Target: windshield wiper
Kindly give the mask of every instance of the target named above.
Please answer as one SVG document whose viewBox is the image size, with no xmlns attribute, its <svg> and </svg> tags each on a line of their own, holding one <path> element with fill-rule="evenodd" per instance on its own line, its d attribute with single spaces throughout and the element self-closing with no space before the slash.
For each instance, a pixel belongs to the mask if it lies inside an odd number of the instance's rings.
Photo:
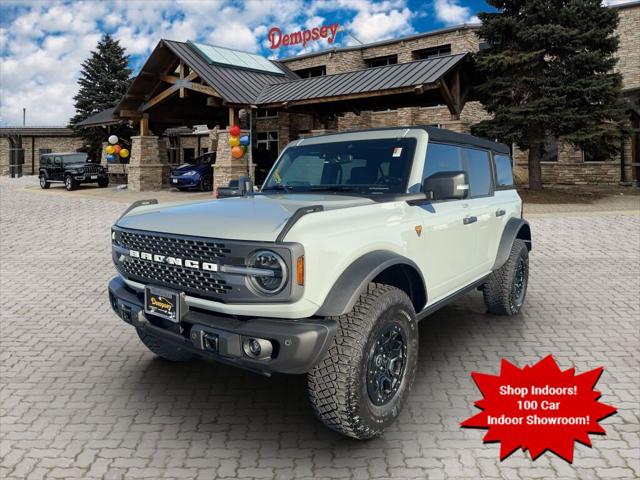
<svg viewBox="0 0 640 480">
<path fill-rule="evenodd" d="M 271 186 L 263 188 L 262 191 L 266 191 L 275 190 L 284 191 L 287 193 L 291 192 L 291 187 L 281 184 L 276 184 Z"/>
</svg>

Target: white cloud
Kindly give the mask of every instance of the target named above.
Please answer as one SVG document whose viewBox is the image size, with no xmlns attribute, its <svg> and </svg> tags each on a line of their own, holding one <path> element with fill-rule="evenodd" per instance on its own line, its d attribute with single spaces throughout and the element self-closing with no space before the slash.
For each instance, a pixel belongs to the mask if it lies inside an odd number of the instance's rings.
<svg viewBox="0 0 640 480">
<path fill-rule="evenodd" d="M 471 16 L 470 8 L 461 6 L 457 2 L 457 0 L 435 0 L 434 7 L 437 19 L 448 25 L 462 24 L 465 23 L 478 23 L 479 19 L 475 16 Z"/>
<path fill-rule="evenodd" d="M 330 18 L 340 17 L 343 25 L 364 43 L 412 33 L 411 19 L 420 13 L 410 11 L 406 0 L 270 0 L 241 2 L 237 0 L 48 0 L 23 0 L 19 1 L 1 0 L 3 10 L 13 8 L 11 16 L 0 15 L 8 19 L 0 29 L 0 125 L 21 124 L 23 107 L 27 107 L 27 121 L 32 125 L 65 124 L 74 113 L 73 98 L 78 89 L 77 82 L 81 64 L 95 47 L 103 32 L 112 33 L 132 57 L 133 70 L 140 67 L 161 38 L 183 41 L 194 40 L 255 52 L 266 51 L 265 38 L 269 27 L 278 26 L 286 33 L 329 23 Z M 274 51 L 275 56 L 288 56 L 334 46 L 323 40 L 311 44 Z M 354 42 L 341 32 L 338 37 L 341 46 Z"/>
</svg>

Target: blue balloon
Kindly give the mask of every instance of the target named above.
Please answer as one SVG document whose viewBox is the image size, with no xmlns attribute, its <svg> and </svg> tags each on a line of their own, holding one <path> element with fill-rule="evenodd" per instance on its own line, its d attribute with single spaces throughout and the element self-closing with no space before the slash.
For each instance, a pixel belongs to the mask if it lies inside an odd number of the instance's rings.
<svg viewBox="0 0 640 480">
<path fill-rule="evenodd" d="M 114 154 L 108 154 L 106 158 L 108 162 L 114 162 L 116 159 L 116 155 Z"/>
<path fill-rule="evenodd" d="M 240 137 L 240 141 L 241 145 L 248 146 L 250 142 L 249 137 L 248 135 L 243 135 L 245 136 Z"/>
</svg>

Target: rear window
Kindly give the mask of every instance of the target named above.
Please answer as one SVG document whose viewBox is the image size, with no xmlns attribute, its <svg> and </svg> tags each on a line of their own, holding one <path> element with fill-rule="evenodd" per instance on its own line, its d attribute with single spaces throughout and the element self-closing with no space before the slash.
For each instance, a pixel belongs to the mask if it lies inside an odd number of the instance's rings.
<svg viewBox="0 0 640 480">
<path fill-rule="evenodd" d="M 501 155 L 497 155 L 493 158 L 495 159 L 496 175 L 496 182 L 498 188 L 510 187 L 514 186 L 514 183 L 512 169 L 512 160 L 509 156 Z"/>
</svg>

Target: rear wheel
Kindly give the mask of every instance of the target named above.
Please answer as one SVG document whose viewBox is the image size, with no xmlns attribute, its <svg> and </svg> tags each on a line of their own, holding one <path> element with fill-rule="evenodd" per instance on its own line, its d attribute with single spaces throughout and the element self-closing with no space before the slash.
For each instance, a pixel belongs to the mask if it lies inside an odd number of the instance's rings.
<svg viewBox="0 0 640 480">
<path fill-rule="evenodd" d="M 190 362 L 200 358 L 196 355 L 181 349 L 169 343 L 142 329 L 136 329 L 139 337 L 143 344 L 153 353 L 169 361 L 176 362 Z"/>
<path fill-rule="evenodd" d="M 359 439 L 367 439 L 377 437 L 397 418 L 406 399 L 415 376 L 418 353 L 418 331 L 412 304 L 406 294 L 397 288 L 386 285 L 370 283 L 351 312 L 338 318 L 338 331 L 324 359 L 308 373 L 308 393 L 316 416 L 328 427 L 344 435 Z"/>
<path fill-rule="evenodd" d="M 520 311 L 525 300 L 528 282 L 529 264 L 529 260 L 528 249 L 524 241 L 520 239 L 516 239 L 512 247 L 509 257 L 504 265 L 492 273 L 483 287 L 483 292 L 484 300 L 489 312 L 500 315 L 515 315 Z"/>
<path fill-rule="evenodd" d="M 43 174 L 39 178 L 39 182 L 42 189 L 46 189 L 50 188 L 50 183 Z"/>
<path fill-rule="evenodd" d="M 75 189 L 77 187 L 77 183 L 73 178 L 71 175 L 67 175 L 66 174 L 64 184 L 65 182 L 65 187 L 67 191 L 71 191 Z"/>
</svg>

